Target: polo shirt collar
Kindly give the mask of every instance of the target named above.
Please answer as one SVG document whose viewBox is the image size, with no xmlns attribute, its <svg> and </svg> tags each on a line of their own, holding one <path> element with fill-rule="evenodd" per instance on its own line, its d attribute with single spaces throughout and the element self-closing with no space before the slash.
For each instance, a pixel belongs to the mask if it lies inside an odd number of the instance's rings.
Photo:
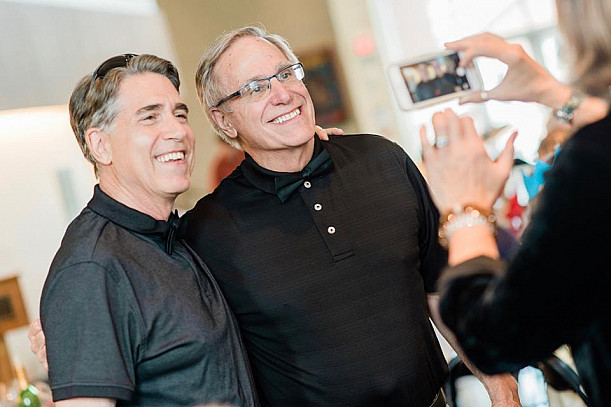
<svg viewBox="0 0 611 407">
<path fill-rule="evenodd" d="M 173 244 L 175 239 L 175 235 L 180 223 L 180 219 L 176 211 L 171 213 L 167 221 L 157 220 L 150 216 L 129 207 L 117 201 L 102 191 L 98 184 L 94 188 L 94 195 L 87 205 L 91 210 L 104 217 L 116 224 L 130 231 L 150 237 L 163 243 L 166 253 L 172 254 Z"/>
<path fill-rule="evenodd" d="M 248 153 L 245 153 L 245 160 L 241 163 L 240 167 L 246 179 L 256 188 L 267 193 L 276 195 L 276 188 L 275 181 L 276 177 L 282 177 L 288 175 L 298 174 L 301 171 L 293 172 L 278 172 L 264 168 L 257 163 L 255 161 Z M 312 157 L 308 163 L 309 164 L 321 153 L 326 150 L 321 140 L 320 140 L 317 135 L 314 136 L 315 142 Z"/>
</svg>

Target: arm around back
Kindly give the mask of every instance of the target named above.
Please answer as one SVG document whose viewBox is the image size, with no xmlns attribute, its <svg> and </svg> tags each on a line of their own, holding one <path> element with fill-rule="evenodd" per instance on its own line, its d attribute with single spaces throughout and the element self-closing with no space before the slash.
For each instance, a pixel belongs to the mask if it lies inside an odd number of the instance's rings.
<svg viewBox="0 0 611 407">
<path fill-rule="evenodd" d="M 55 402 L 56 407 L 114 407 L 116 404 L 116 400 L 112 399 L 98 398 L 74 398 Z"/>
</svg>

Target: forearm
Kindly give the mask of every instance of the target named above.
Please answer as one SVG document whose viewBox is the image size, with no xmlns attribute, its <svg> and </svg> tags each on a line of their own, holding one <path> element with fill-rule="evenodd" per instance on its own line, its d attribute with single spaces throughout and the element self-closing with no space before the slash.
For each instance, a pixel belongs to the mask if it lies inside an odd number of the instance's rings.
<svg viewBox="0 0 611 407">
<path fill-rule="evenodd" d="M 97 398 L 73 398 L 55 402 L 56 407 L 115 407 L 117 401 L 113 399 Z"/>
<path fill-rule="evenodd" d="M 443 323 L 440 317 L 438 303 L 440 297 L 436 294 L 429 294 L 428 297 L 430 315 L 432 319 L 439 331 L 456 352 L 462 361 L 484 386 L 492 402 L 492 406 L 515 407 L 520 407 L 517 383 L 514 377 L 509 374 L 489 375 L 484 374 L 471 363 L 460 347 L 454 335 Z"/>
<path fill-rule="evenodd" d="M 471 227 L 466 227 L 455 231 L 449 240 L 449 252 L 448 263 L 452 266 L 459 264 L 467 260 L 480 256 L 487 256 L 495 259 L 499 258 L 499 251 L 494 237 L 489 228 L 483 225 L 475 225 Z"/>
<path fill-rule="evenodd" d="M 607 102 L 596 97 L 586 97 L 574 112 L 573 120 L 570 126 L 573 131 L 602 119 L 608 114 L 609 106 Z M 553 109 L 558 109 L 569 99 L 573 91 L 572 86 L 553 80 L 540 88 L 536 101 Z"/>
<path fill-rule="evenodd" d="M 609 106 L 604 100 L 594 97 L 585 98 L 574 113 L 573 124 L 572 124 L 574 131 L 589 124 L 601 120 L 608 114 Z"/>
</svg>

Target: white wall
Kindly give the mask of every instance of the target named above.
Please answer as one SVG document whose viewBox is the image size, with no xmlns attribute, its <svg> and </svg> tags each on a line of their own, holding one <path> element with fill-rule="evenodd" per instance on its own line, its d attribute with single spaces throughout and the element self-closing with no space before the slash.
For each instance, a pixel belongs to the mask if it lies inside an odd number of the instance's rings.
<svg viewBox="0 0 611 407">
<path fill-rule="evenodd" d="M 0 0 L 0 110 L 38 106 L 65 104 L 78 79 L 94 70 L 102 61 L 111 56 L 128 52 L 137 53 L 150 53 L 175 61 L 172 43 L 165 25 L 163 15 L 149 8 L 139 12 L 132 10 L 128 13 L 58 7 L 45 5 L 16 3 Z"/>
<path fill-rule="evenodd" d="M 380 59 L 379 49 L 382 45 L 376 44 L 365 0 L 327 0 L 337 45 L 337 49 L 343 70 L 342 74 L 347 87 L 351 105 L 354 112 L 355 129 L 345 129 L 348 131 L 379 134 L 396 141 L 401 141 L 398 136 L 397 125 L 393 111 L 390 89 L 386 83 L 383 64 Z"/>
<path fill-rule="evenodd" d="M 31 320 L 38 317 L 39 298 L 49 266 L 69 222 L 89 200 L 95 180 L 92 168 L 84 159 L 69 125 L 66 105 L 52 107 L 0 112 L 0 150 L 4 153 L 0 164 L 0 212 L 4 218 L 0 230 L 0 279 L 13 274 L 18 276 L 28 315 Z M 5 337 L 11 354 L 25 363 L 32 378 L 44 374 L 29 349 L 29 344 L 26 338 L 27 328 L 10 331 Z"/>
<path fill-rule="evenodd" d="M 0 161 L 0 209 L 3 219 L 0 235 L 0 278 L 15 274 L 19 276 L 29 319 L 38 318 L 39 299 L 48 268 L 69 222 L 82 208 L 90 198 L 94 179 L 92 167 L 85 161 L 70 129 L 66 103 L 77 81 L 84 75 L 92 72 L 102 61 L 111 56 L 128 52 L 154 54 L 171 60 L 179 66 L 164 17 L 154 0 L 103 0 L 42 0 L 12 1 L 0 0 L 0 109 L 14 109 L 53 105 L 53 107 L 22 110 L 0 110 L 0 147 L 3 157 Z M 42 377 L 44 373 L 31 353 L 24 328 L 11 331 L 5 337 L 10 354 L 25 365 L 31 378 Z M 182 87 L 183 95 L 191 91 L 188 85 Z"/>
<path fill-rule="evenodd" d="M 444 41 L 450 41 L 485 31 L 490 31 L 505 37 L 516 37 L 527 32 L 553 27 L 555 23 L 553 0 L 500 0 L 492 2 L 488 0 L 367 0 L 371 23 L 382 63 L 385 68 L 406 59 L 444 49 Z M 419 127 L 425 123 L 432 138 L 431 119 L 433 113 L 449 107 L 462 114 L 468 114 L 473 117 L 480 134 L 509 123 L 513 124 L 520 134 L 515 144 L 517 152 L 523 157 L 530 159 L 535 152 L 540 138 L 545 135 L 546 110 L 531 104 L 510 103 L 490 101 L 485 104 L 471 104 L 459 106 L 455 100 L 427 108 L 408 112 L 399 111 L 393 99 L 393 106 L 400 134 L 401 143 L 409 154 L 417 161 L 420 154 Z M 490 81 L 483 71 L 484 84 L 488 90 L 497 85 L 500 78 L 497 69 Z M 508 131 L 506 137 L 512 132 Z"/>
</svg>

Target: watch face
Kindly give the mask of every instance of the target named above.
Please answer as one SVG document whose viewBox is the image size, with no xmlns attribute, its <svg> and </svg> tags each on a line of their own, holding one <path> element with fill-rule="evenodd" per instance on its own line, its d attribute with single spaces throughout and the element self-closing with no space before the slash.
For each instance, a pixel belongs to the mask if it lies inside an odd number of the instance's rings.
<svg viewBox="0 0 611 407">
<path fill-rule="evenodd" d="M 554 112 L 554 117 L 558 120 L 563 123 L 570 123 L 573 117 L 572 111 L 571 114 L 561 110 L 556 110 L 558 111 Z"/>
<path fill-rule="evenodd" d="M 570 124 L 571 123 L 576 109 L 585 97 L 585 95 L 579 92 L 573 92 L 568 100 L 558 109 L 554 113 L 554 117 L 558 120 L 564 123 Z"/>
</svg>

